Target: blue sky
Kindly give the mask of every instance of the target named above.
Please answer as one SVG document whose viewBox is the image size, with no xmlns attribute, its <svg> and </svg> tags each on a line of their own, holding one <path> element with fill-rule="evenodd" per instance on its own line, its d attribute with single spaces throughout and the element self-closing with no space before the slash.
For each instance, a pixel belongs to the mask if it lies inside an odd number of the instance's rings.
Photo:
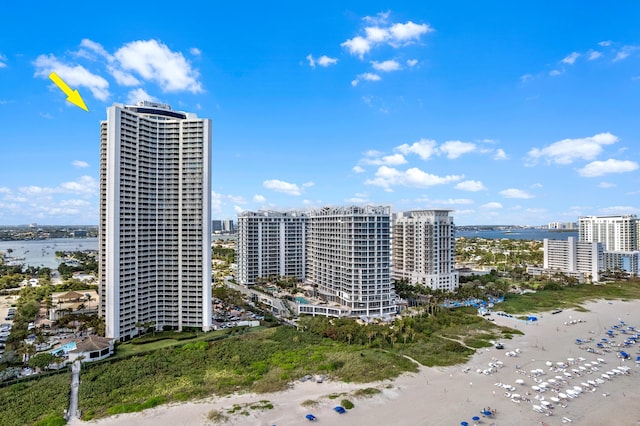
<svg viewBox="0 0 640 426">
<path fill-rule="evenodd" d="M 137 1 L 109 8 L 85 2 L 38 5 L 18 3 L 0 30 L 0 144 L 3 160 L 0 169 L 0 224 L 97 224 L 98 215 L 99 123 L 112 103 L 148 98 L 213 119 L 213 218 L 234 218 L 239 210 L 303 208 L 322 205 L 389 204 L 397 211 L 432 208 L 452 209 L 457 224 L 510 224 L 537 225 L 555 221 L 575 221 L 579 215 L 638 214 L 640 146 L 640 31 L 637 22 L 640 6 L 637 2 L 449 2 L 340 2 L 267 2 L 191 2 L 164 8 Z M 78 88 L 90 112 L 72 106 L 46 76 L 54 70 L 73 88 Z"/>
</svg>

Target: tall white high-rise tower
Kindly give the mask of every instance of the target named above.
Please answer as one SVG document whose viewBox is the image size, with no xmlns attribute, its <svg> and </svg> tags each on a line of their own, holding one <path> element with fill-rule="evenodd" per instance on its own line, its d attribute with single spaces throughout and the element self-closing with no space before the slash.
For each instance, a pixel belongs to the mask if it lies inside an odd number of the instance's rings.
<svg viewBox="0 0 640 426">
<path fill-rule="evenodd" d="M 106 319 L 106 337 L 126 340 L 138 334 L 142 327 L 152 325 L 158 329 L 210 329 L 212 320 L 211 285 L 211 214 L 210 210 L 211 120 L 197 118 L 195 114 L 173 111 L 169 105 L 141 101 L 136 106 L 117 104 L 107 109 L 107 119 L 101 123 L 99 264 L 100 282 L 100 314 Z"/>
</svg>

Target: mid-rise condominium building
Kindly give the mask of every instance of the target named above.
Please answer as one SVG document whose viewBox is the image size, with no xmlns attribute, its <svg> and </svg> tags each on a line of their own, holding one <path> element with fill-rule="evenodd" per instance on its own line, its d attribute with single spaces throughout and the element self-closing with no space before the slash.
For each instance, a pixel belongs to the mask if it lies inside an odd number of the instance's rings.
<svg viewBox="0 0 640 426">
<path fill-rule="evenodd" d="M 558 272 L 577 278 L 580 282 L 589 281 L 598 282 L 600 273 L 603 269 L 604 253 L 604 243 L 578 241 L 573 237 L 568 237 L 567 240 L 544 239 L 543 243 L 544 251 L 544 267 L 537 273 L 546 273 L 551 274 Z"/>
<path fill-rule="evenodd" d="M 638 242 L 638 232 L 639 223 L 636 215 L 620 215 L 618 216 L 587 216 L 579 217 L 579 240 L 585 242 L 600 242 L 605 244 L 605 250 L 610 251 L 634 251 L 639 249 Z"/>
<path fill-rule="evenodd" d="M 396 297 L 391 280 L 390 237 L 391 227 L 390 206 L 370 206 L 362 207 L 352 206 L 350 207 L 328 207 L 310 210 L 309 214 L 307 236 L 307 261 L 306 282 L 314 288 L 318 296 L 332 305 L 319 306 L 311 304 L 303 304 L 299 306 L 299 313 L 305 313 L 338 316 L 375 317 L 385 316 L 396 312 Z"/>
<path fill-rule="evenodd" d="M 211 285 L 211 216 L 210 212 L 211 120 L 197 118 L 195 114 L 174 111 L 168 105 L 141 101 L 136 105 L 115 104 L 107 109 L 107 119 L 101 123 L 99 266 L 100 314 L 105 317 L 107 337 L 126 340 L 137 335 L 142 328 L 171 329 L 182 330 L 186 328 L 210 329 L 212 320 Z"/>
<path fill-rule="evenodd" d="M 305 242 L 307 217 L 305 213 L 295 211 L 289 212 L 261 211 L 255 212 L 247 211 L 238 215 L 238 282 L 245 285 L 255 284 L 259 278 L 286 277 L 296 277 L 300 282 L 305 280 Z"/>
<path fill-rule="evenodd" d="M 449 291 L 455 290 L 459 284 L 458 274 L 455 268 L 455 228 L 453 217 L 449 216 L 450 210 L 417 210 L 397 214 L 393 222 L 393 261 L 392 265 L 393 277 L 397 281 L 406 280 L 408 284 L 419 284 L 434 289 L 441 289 Z"/>
</svg>

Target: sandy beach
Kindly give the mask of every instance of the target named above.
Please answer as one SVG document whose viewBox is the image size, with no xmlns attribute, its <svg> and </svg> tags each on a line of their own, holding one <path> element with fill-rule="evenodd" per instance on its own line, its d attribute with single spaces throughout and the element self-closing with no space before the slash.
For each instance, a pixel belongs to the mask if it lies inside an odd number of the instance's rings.
<svg viewBox="0 0 640 426">
<path fill-rule="evenodd" d="M 207 419 L 211 410 L 218 410 L 228 416 L 227 425 L 297 425 L 306 423 L 305 414 L 312 413 L 318 418 L 315 423 L 349 425 L 459 425 L 465 420 L 468 424 L 523 425 L 602 425 L 611 423 L 623 425 L 640 425 L 640 394 L 637 390 L 639 375 L 635 361 L 640 343 L 625 348 L 631 359 L 623 360 L 618 357 L 617 345 L 639 332 L 628 326 L 640 328 L 640 301 L 600 301 L 585 304 L 586 312 L 566 310 L 556 314 L 543 313 L 536 322 L 525 322 L 514 318 L 492 315 L 497 324 L 519 329 L 526 334 L 503 341 L 504 349 L 491 348 L 479 350 L 467 364 L 444 368 L 421 368 L 418 373 L 407 373 L 394 380 L 366 384 L 298 382 L 294 388 L 282 392 L 267 394 L 246 394 L 223 397 L 213 397 L 195 402 L 165 405 L 139 413 L 125 414 L 89 422 L 75 420 L 69 424 L 110 426 L 125 425 L 194 425 L 215 424 Z M 354 390 L 373 387 L 382 391 L 370 398 L 357 398 L 351 394 Z M 354 402 L 354 408 L 341 415 L 332 410 L 344 398 Z M 250 408 L 259 405 L 259 401 L 269 401 L 273 409 Z M 495 411 L 495 415 L 484 417 L 480 410 L 488 407 Z M 302 402 L 311 400 L 318 402 L 314 407 L 302 407 Z M 346 394 L 336 399 L 327 398 L 334 393 Z M 235 405 L 243 407 L 229 414 Z"/>
</svg>

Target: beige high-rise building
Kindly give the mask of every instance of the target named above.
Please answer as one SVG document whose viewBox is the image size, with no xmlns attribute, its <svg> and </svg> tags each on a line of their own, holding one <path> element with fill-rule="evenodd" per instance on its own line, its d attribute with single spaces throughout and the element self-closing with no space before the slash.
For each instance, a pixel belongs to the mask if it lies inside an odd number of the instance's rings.
<svg viewBox="0 0 640 426">
<path fill-rule="evenodd" d="M 106 319 L 106 337 L 126 340 L 139 334 L 141 326 L 182 330 L 186 328 L 209 330 L 212 322 L 211 283 L 211 185 L 210 178 L 211 156 L 211 120 L 197 118 L 195 114 L 174 111 L 168 105 L 141 101 L 136 105 L 115 104 L 107 109 L 107 119 L 101 123 L 99 264 L 100 314 Z"/>
<path fill-rule="evenodd" d="M 393 238 L 392 242 L 393 250 L 393 279 L 398 280 L 405 280 L 410 284 L 419 284 L 434 289 L 453 291 L 458 287 L 459 281 L 458 274 L 455 268 L 455 228 L 453 217 L 449 216 L 450 210 L 417 210 L 397 214 L 393 222 Z"/>
</svg>

